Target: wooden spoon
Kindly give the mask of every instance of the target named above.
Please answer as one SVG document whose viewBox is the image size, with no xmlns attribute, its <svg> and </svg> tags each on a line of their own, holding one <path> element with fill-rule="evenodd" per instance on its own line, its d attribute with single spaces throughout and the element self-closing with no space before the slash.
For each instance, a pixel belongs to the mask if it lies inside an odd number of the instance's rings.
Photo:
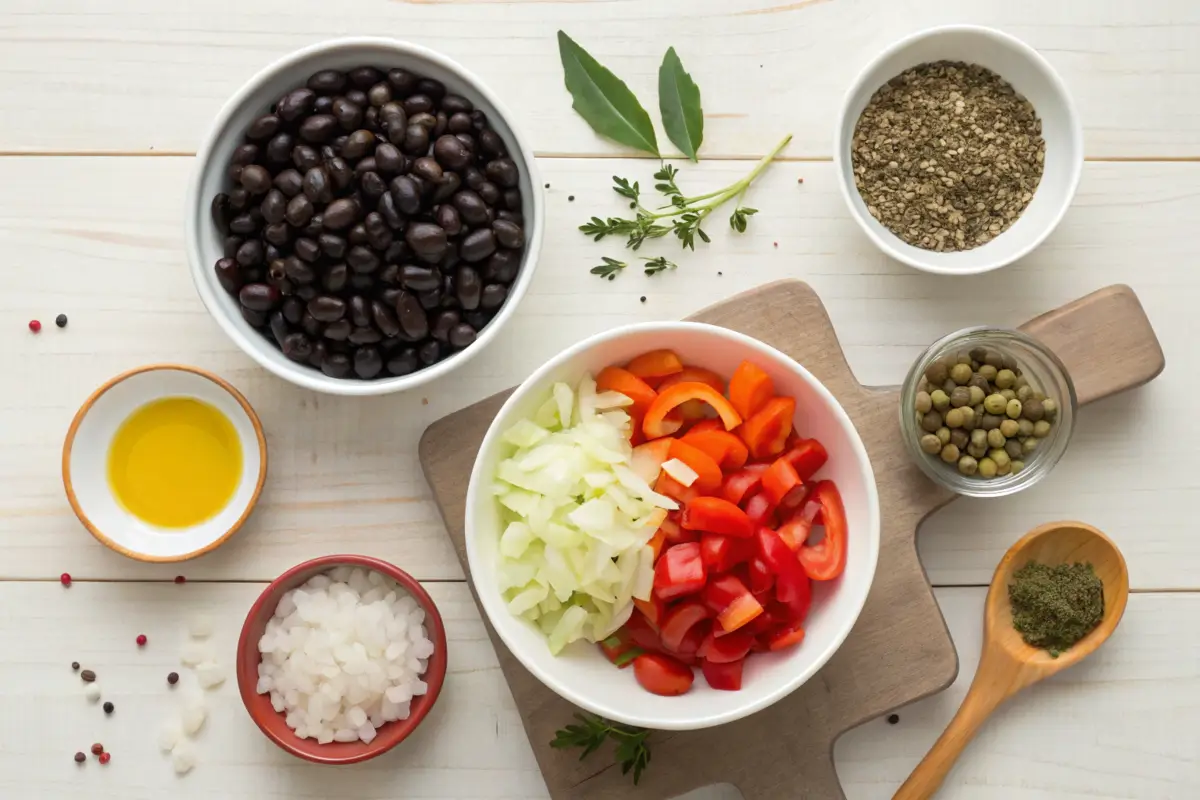
<svg viewBox="0 0 1200 800">
<path fill-rule="evenodd" d="M 939 739 L 894 796 L 893 800 L 923 800 L 935 794 L 956 760 L 988 716 L 1005 700 L 1027 687 L 1077 663 L 1092 653 L 1113 633 L 1124 612 L 1128 596 L 1128 575 L 1125 560 L 1115 544 L 1097 529 L 1083 523 L 1067 521 L 1044 524 L 1027 534 L 1010 548 L 997 567 L 985 602 L 983 647 L 978 669 L 962 705 Z M 1033 560 L 1048 565 L 1089 561 L 1103 583 L 1104 615 L 1099 625 L 1078 643 L 1055 658 L 1046 651 L 1027 645 L 1013 626 L 1008 590 L 1014 572 Z"/>
</svg>

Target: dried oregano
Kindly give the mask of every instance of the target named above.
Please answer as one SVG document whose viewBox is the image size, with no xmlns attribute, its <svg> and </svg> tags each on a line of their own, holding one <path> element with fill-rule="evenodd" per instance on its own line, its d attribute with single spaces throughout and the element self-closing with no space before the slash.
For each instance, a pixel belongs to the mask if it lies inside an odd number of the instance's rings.
<svg viewBox="0 0 1200 800">
<path fill-rule="evenodd" d="M 1032 105 L 999 76 L 982 66 L 943 61 L 919 65 L 892 79 L 874 94 L 856 124 L 851 148 L 855 184 L 873 217 L 910 245 L 936 251 L 963 251 L 985 244 L 1013 224 L 1029 204 L 1043 174 L 1045 147 L 1040 121 Z"/>
<path fill-rule="evenodd" d="M 1093 630 L 1102 621 L 1104 610 L 1103 584 L 1089 563 L 1060 564 L 1053 566 L 1031 562 L 1016 571 L 1008 588 L 1014 626 L 1028 645 L 1045 649 L 1055 658 Z"/>
</svg>

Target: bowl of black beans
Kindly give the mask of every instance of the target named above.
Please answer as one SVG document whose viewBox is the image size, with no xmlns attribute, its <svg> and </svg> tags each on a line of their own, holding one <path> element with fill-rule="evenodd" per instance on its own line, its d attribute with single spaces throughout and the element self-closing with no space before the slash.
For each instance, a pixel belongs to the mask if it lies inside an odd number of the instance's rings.
<svg viewBox="0 0 1200 800">
<path fill-rule="evenodd" d="M 199 153 L 187 205 L 186 227 L 193 278 L 203 302 L 232 340 L 265 368 L 296 384 L 319 391 L 357 396 L 408 389 L 451 371 L 485 346 L 514 311 L 532 277 L 542 239 L 543 209 L 532 154 L 496 97 L 479 79 L 445 56 L 395 39 L 357 38 L 324 42 L 289 55 L 256 75 L 223 108 Z"/>
</svg>

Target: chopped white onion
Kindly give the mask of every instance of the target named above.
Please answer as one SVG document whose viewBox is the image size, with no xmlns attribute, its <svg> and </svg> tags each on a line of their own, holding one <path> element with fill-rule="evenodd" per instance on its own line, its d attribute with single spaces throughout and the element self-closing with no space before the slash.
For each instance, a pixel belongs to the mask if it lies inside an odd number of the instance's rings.
<svg viewBox="0 0 1200 800">
<path fill-rule="evenodd" d="M 662 470 L 685 487 L 690 487 L 697 480 L 699 476 L 692 468 L 682 461 L 678 459 L 670 459 L 662 464 Z"/>
</svg>

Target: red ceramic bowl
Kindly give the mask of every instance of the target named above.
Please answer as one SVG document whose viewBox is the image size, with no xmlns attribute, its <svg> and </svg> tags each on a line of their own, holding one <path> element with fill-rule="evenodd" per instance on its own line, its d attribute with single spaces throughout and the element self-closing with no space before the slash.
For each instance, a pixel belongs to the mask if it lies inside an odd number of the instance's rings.
<svg viewBox="0 0 1200 800">
<path fill-rule="evenodd" d="M 310 560 L 292 568 L 268 585 L 251 608 L 244 623 L 238 643 L 236 671 L 240 696 L 250 716 L 267 737 L 285 751 L 314 763 L 337 765 L 357 763 L 384 753 L 406 738 L 420 723 L 436 702 L 443 684 L 447 667 L 447 645 L 443 621 L 433 601 L 418 581 L 392 564 L 375 558 L 356 555 L 331 555 Z M 371 744 L 359 742 L 319 744 L 314 739 L 301 739 L 286 725 L 284 715 L 274 710 L 269 696 L 256 693 L 260 656 L 258 643 L 283 594 L 305 582 L 310 578 L 338 566 L 362 567 L 379 572 L 389 577 L 410 593 L 426 613 L 424 624 L 436 648 L 421 679 L 428 683 L 428 693 L 412 699 L 409 719 L 384 724 Z"/>
</svg>

